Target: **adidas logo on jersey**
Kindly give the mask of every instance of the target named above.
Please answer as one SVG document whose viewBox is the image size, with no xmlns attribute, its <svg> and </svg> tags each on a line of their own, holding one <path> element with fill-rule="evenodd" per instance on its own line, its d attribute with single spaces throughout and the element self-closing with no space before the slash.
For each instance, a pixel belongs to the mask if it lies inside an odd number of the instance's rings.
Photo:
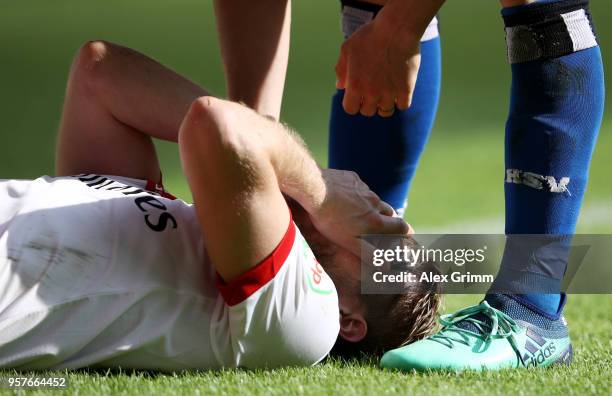
<svg viewBox="0 0 612 396">
<path fill-rule="evenodd" d="M 306 275 L 309 287 L 313 291 L 320 294 L 326 295 L 334 293 L 333 284 L 321 265 L 314 255 L 310 247 L 304 238 L 301 237 L 304 258 L 311 263 L 310 268 L 305 271 L 307 271 Z"/>
</svg>

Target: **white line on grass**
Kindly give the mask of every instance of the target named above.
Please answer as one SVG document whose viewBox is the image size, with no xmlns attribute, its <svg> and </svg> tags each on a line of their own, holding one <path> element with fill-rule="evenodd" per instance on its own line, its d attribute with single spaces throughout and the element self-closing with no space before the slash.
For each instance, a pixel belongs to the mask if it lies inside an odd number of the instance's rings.
<svg viewBox="0 0 612 396">
<path fill-rule="evenodd" d="M 416 227 L 416 232 L 423 234 L 448 234 L 459 233 L 463 234 L 467 233 L 478 234 L 499 234 L 504 233 L 504 220 L 502 215 L 492 217 L 467 221 L 462 221 L 442 226 L 428 227 Z M 612 202 L 608 201 L 596 201 L 586 205 L 581 211 L 579 222 L 579 227 L 593 227 L 608 226 L 612 231 Z"/>
</svg>

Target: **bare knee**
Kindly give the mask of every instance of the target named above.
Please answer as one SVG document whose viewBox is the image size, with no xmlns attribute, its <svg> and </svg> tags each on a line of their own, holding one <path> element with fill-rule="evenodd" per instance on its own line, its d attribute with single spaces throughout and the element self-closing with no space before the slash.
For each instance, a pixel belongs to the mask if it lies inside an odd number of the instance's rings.
<svg viewBox="0 0 612 396">
<path fill-rule="evenodd" d="M 89 69 L 95 68 L 95 66 L 101 63 L 105 58 L 109 52 L 111 44 L 104 41 L 97 40 L 87 42 L 80 48 L 78 54 L 78 58 L 81 64 L 85 67 Z"/>
<path fill-rule="evenodd" d="M 104 78 L 104 65 L 107 61 L 112 51 L 113 44 L 103 41 L 89 41 L 82 45 L 77 53 L 72 66 L 70 76 L 70 83 L 76 85 L 80 88 L 95 89 L 100 86 L 99 82 Z"/>
</svg>

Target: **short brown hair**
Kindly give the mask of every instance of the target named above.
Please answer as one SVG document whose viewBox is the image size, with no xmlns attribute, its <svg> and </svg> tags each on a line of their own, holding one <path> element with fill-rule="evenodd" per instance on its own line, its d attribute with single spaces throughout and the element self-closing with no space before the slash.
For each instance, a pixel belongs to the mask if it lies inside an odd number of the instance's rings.
<svg viewBox="0 0 612 396">
<path fill-rule="evenodd" d="M 404 285 L 406 292 L 402 294 L 381 294 L 361 295 L 364 306 L 364 315 L 367 325 L 367 334 L 360 342 L 350 342 L 339 337 L 332 351 L 331 355 L 348 358 L 363 355 L 380 355 L 387 351 L 413 342 L 426 337 L 434 332 L 437 326 L 437 316 L 442 304 L 442 298 L 438 284 L 425 282 L 413 282 Z M 412 267 L 410 271 L 419 278 L 421 273 L 425 272 L 440 273 L 434 262 L 423 262 Z M 404 243 L 413 249 L 418 247 L 416 241 L 410 237 L 404 237 Z"/>
</svg>

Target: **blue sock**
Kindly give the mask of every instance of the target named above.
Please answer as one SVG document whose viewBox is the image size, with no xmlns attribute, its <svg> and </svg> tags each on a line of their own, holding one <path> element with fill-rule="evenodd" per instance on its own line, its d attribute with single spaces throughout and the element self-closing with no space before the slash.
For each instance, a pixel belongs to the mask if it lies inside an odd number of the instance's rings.
<svg viewBox="0 0 612 396">
<path fill-rule="evenodd" d="M 370 117 L 348 115 L 342 108 L 344 90 L 338 90 L 333 98 L 330 122 L 329 155 L 329 167 L 339 169 L 355 171 L 365 183 L 385 201 L 395 208 L 401 214 L 405 208 L 408 191 L 420 157 L 431 131 L 436 113 L 439 99 L 441 76 L 441 52 L 436 19 L 431 24 L 421 45 L 422 60 L 411 108 L 405 111 L 396 110 L 392 117 L 384 118 L 378 116 Z M 345 0 L 343 4 L 343 27 L 346 38 L 356 29 L 373 18 L 380 7 L 369 4 Z"/>
<path fill-rule="evenodd" d="M 506 210 L 506 233 L 508 238 L 500 272 L 492 289 L 511 289 L 522 300 L 550 316 L 559 312 L 561 283 L 566 268 L 571 236 L 574 232 L 587 183 L 589 166 L 603 116 L 604 94 L 604 80 L 601 54 L 596 39 L 588 7 L 588 0 L 546 0 L 534 4 L 504 9 L 502 13 L 506 26 L 506 38 L 512 71 L 512 82 L 510 112 L 507 124 L 505 148 L 506 158 L 505 190 Z M 537 237 L 528 237 L 514 234 L 541 234 Z"/>
</svg>

